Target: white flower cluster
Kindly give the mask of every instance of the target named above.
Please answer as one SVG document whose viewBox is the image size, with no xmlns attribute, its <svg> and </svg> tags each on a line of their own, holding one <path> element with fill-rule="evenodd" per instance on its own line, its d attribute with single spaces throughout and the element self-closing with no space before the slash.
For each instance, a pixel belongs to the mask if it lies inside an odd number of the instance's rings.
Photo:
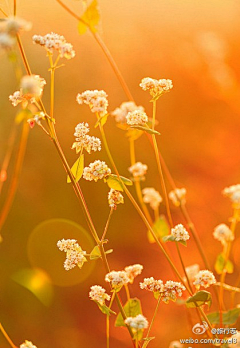
<svg viewBox="0 0 240 348">
<path fill-rule="evenodd" d="M 238 185 L 233 185 L 224 189 L 222 192 L 224 196 L 229 197 L 232 202 L 232 203 L 236 205 L 236 207 L 240 208 L 240 184 L 236 184 Z"/>
<path fill-rule="evenodd" d="M 26 107 L 29 102 L 33 103 L 38 99 L 41 97 L 43 90 L 44 86 L 46 83 L 45 79 L 40 77 L 39 75 L 27 75 L 22 77 L 20 84 L 20 90 L 13 93 L 13 95 L 10 95 L 9 98 L 13 106 L 17 106 L 21 102 L 23 107 Z"/>
<path fill-rule="evenodd" d="M 175 239 L 177 241 L 186 241 L 190 238 L 189 234 L 185 228 L 182 224 L 179 224 L 177 225 L 173 228 L 171 230 L 171 234 Z"/>
<path fill-rule="evenodd" d="M 147 165 L 140 162 L 136 162 L 136 163 L 132 165 L 132 166 L 128 168 L 129 172 L 133 175 L 133 179 L 138 180 L 145 180 L 145 175 L 147 171 L 148 167 Z"/>
<path fill-rule="evenodd" d="M 25 342 L 19 346 L 21 347 L 19 348 L 38 348 L 30 341 L 25 340 Z"/>
<path fill-rule="evenodd" d="M 102 179 L 106 177 L 111 174 L 111 171 L 104 161 L 96 160 L 94 162 L 89 164 L 89 166 L 84 168 L 83 174 L 83 178 L 86 180 L 90 181 L 94 180 L 96 182 L 100 179 Z"/>
<path fill-rule="evenodd" d="M 81 269 L 83 265 L 87 260 L 85 256 L 87 251 L 83 251 L 75 239 L 63 239 L 59 241 L 58 240 L 57 245 L 60 251 L 62 251 L 66 252 L 66 259 L 64 263 L 64 268 L 67 270 L 73 269 L 76 265 Z"/>
<path fill-rule="evenodd" d="M 162 202 L 162 198 L 158 191 L 157 191 L 153 188 L 144 188 L 142 191 L 143 195 L 143 199 L 144 203 L 149 203 L 151 208 L 154 210 L 155 210 L 160 206 L 158 205 Z"/>
<path fill-rule="evenodd" d="M 64 36 L 51 32 L 50 34 L 46 34 L 45 36 L 38 35 L 34 35 L 32 39 L 34 43 L 43 46 L 46 50 L 52 54 L 53 54 L 54 50 L 57 51 L 61 58 L 66 57 L 64 58 L 70 59 L 74 57 L 75 57 L 75 52 L 73 48 L 72 44 L 68 43 L 65 38 Z"/>
<path fill-rule="evenodd" d="M 101 90 L 88 90 L 78 95 L 77 95 L 76 99 L 77 101 L 80 105 L 84 103 L 85 104 L 89 105 L 91 112 L 95 113 L 99 113 L 100 116 L 104 116 L 107 112 L 108 102 L 107 98 L 108 96 L 105 91 Z"/>
<path fill-rule="evenodd" d="M 110 283 L 113 289 L 118 289 L 129 282 L 129 278 L 126 272 L 124 271 L 111 271 L 110 273 L 106 274 L 105 279 L 105 281 Z"/>
<path fill-rule="evenodd" d="M 179 282 L 175 282 L 170 280 L 163 284 L 162 280 L 156 280 L 152 277 L 150 278 L 145 278 L 143 283 L 140 283 L 140 288 L 143 289 L 156 293 L 160 296 L 161 296 L 161 300 L 166 303 L 168 303 L 170 299 L 172 301 L 176 301 L 177 297 L 181 297 L 182 296 L 182 292 L 186 290 L 185 286 Z"/>
<path fill-rule="evenodd" d="M 195 275 L 193 284 L 194 284 L 197 289 L 201 288 L 199 287 L 201 286 L 205 288 L 207 288 L 211 285 L 216 283 L 216 281 L 215 277 L 211 271 L 207 270 L 203 270 L 201 271 L 200 271 Z"/>
<path fill-rule="evenodd" d="M 125 323 L 129 326 L 137 331 L 137 330 L 146 329 L 148 326 L 148 320 L 141 314 L 140 314 L 135 317 L 127 317 L 129 318 L 125 319 Z"/>
<path fill-rule="evenodd" d="M 214 238 L 221 242 L 223 246 L 224 245 L 228 242 L 234 240 L 234 235 L 230 228 L 225 224 L 222 223 L 215 227 L 213 234 Z"/>
<path fill-rule="evenodd" d="M 109 301 L 111 297 L 110 295 L 106 294 L 106 290 L 103 287 L 96 285 L 91 287 L 91 291 L 89 293 L 89 297 L 93 300 L 97 302 L 101 305 L 105 305 L 105 300 Z"/>
<path fill-rule="evenodd" d="M 185 204 L 186 202 L 186 189 L 184 188 L 178 189 L 180 188 L 177 188 L 169 192 L 169 198 L 176 207 L 180 206 L 180 204 Z"/>
<path fill-rule="evenodd" d="M 15 43 L 16 41 L 16 35 L 20 33 L 22 31 L 27 31 L 31 30 L 32 26 L 32 24 L 19 17 L 9 16 L 9 17 L 0 21 L 0 48 L 7 49 L 11 49 Z"/>
<path fill-rule="evenodd" d="M 116 210 L 118 204 L 124 203 L 124 199 L 122 194 L 119 191 L 112 189 L 111 188 L 108 194 L 108 201 L 110 208 L 112 208 Z"/>
<path fill-rule="evenodd" d="M 86 135 L 89 131 L 89 127 L 87 123 L 80 123 L 75 127 L 75 131 L 74 136 L 76 136 L 76 142 L 73 143 L 72 148 L 72 149 L 76 148 L 76 153 L 78 153 L 84 149 L 90 154 L 93 150 L 95 153 L 98 149 L 99 152 L 101 149 L 101 142 L 99 138 L 92 136 Z"/>
<path fill-rule="evenodd" d="M 138 110 L 133 111 L 128 113 L 126 117 L 127 123 L 127 124 L 131 126 L 138 125 L 142 126 L 146 124 L 148 121 L 148 117 L 144 111 L 138 109 Z"/>
<path fill-rule="evenodd" d="M 117 108 L 110 114 L 116 119 L 114 120 L 118 123 L 123 123 L 121 124 L 127 123 L 127 121 L 126 117 L 130 111 L 131 112 L 138 110 L 144 112 L 144 108 L 141 106 L 137 106 L 134 102 L 130 101 L 128 102 L 124 102 L 120 105 L 121 106 Z"/>
<path fill-rule="evenodd" d="M 126 269 L 124 269 L 127 274 L 128 278 L 129 278 L 129 282 L 132 284 L 136 276 L 141 274 L 143 269 L 143 266 L 139 264 L 133 264 L 135 265 L 131 265 L 124 268 Z"/>
<path fill-rule="evenodd" d="M 149 90 L 150 93 L 152 97 L 158 97 L 162 95 L 162 94 L 170 91 L 173 87 L 172 80 L 166 79 L 162 79 L 158 80 L 147 77 L 148 78 L 143 78 L 140 84 L 140 87 L 145 91 Z"/>
<path fill-rule="evenodd" d="M 30 128 L 33 128 L 35 124 L 40 125 L 41 125 L 41 119 L 42 121 L 45 117 L 45 116 L 44 112 L 40 112 L 35 115 L 34 116 L 34 117 L 27 120 L 27 121 L 29 124 Z"/>
</svg>

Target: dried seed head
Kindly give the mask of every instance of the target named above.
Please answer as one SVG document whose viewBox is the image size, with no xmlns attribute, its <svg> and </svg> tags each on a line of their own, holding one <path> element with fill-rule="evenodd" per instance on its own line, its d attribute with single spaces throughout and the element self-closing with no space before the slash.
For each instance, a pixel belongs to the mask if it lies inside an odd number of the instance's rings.
<svg viewBox="0 0 240 348">
<path fill-rule="evenodd" d="M 130 101 L 128 102 L 124 102 L 120 105 L 121 106 L 117 108 L 110 114 L 116 119 L 114 120 L 118 123 L 123 123 L 121 124 L 127 123 L 127 121 L 126 117 L 130 111 L 131 112 L 132 112 L 137 110 L 143 112 L 144 112 L 144 108 L 141 106 L 137 106 L 134 102 Z"/>
<path fill-rule="evenodd" d="M 145 125 L 148 121 L 148 117 L 144 111 L 140 110 L 134 110 L 136 111 L 129 112 L 126 117 L 127 123 L 127 124 L 131 126 L 138 125 Z"/>
<path fill-rule="evenodd" d="M 97 160 L 92 163 L 89 164 L 89 167 L 85 167 L 83 173 L 83 178 L 90 181 L 94 180 L 95 182 L 108 176 L 111 174 L 111 171 L 104 161 Z"/>
<path fill-rule="evenodd" d="M 43 47 L 49 52 L 53 55 L 54 50 L 57 51 L 61 58 L 65 57 L 66 59 L 70 59 L 74 57 L 75 57 L 75 52 L 72 45 L 66 41 L 65 37 L 61 35 L 51 32 L 50 34 L 46 34 L 45 36 L 38 35 L 34 35 L 32 39 L 35 44 L 38 44 Z"/>
<path fill-rule="evenodd" d="M 103 287 L 96 285 L 91 287 L 91 291 L 89 293 L 89 297 L 93 300 L 97 302 L 101 305 L 105 305 L 105 300 L 109 301 L 111 297 L 110 295 L 106 294 L 106 290 Z"/>
<path fill-rule="evenodd" d="M 178 241 L 186 241 L 190 238 L 189 234 L 185 228 L 182 224 L 179 224 L 177 225 L 173 228 L 171 230 L 171 235 L 174 236 L 175 240 Z"/>
<path fill-rule="evenodd" d="M 215 277 L 211 271 L 207 270 L 201 270 L 203 271 L 199 271 L 198 274 L 196 274 L 194 278 L 195 280 L 193 283 L 198 290 L 202 285 L 204 288 L 208 288 L 211 285 L 216 283 L 216 281 Z"/>
<path fill-rule="evenodd" d="M 151 208 L 154 210 L 155 210 L 160 206 L 158 205 L 162 202 L 162 198 L 158 191 L 157 191 L 153 188 L 144 188 L 142 191 L 143 195 L 143 199 L 144 203 L 149 203 Z"/>
</svg>

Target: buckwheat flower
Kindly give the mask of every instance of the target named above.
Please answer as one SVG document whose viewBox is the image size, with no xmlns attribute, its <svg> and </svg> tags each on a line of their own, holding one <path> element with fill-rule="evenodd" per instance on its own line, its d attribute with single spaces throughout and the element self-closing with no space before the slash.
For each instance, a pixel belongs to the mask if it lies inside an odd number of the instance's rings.
<svg viewBox="0 0 240 348">
<path fill-rule="evenodd" d="M 25 342 L 19 346 L 21 347 L 19 348 L 38 348 L 30 341 L 25 340 Z"/>
<path fill-rule="evenodd" d="M 134 110 L 136 111 L 129 112 L 126 117 L 127 123 L 127 124 L 131 126 L 138 125 L 145 125 L 148 121 L 148 117 L 144 111 L 140 110 Z"/>
<path fill-rule="evenodd" d="M 141 106 L 137 106 L 134 102 L 130 101 L 128 102 L 124 102 L 120 105 L 121 106 L 117 108 L 110 114 L 116 119 L 114 120 L 118 123 L 127 123 L 127 121 L 126 117 L 130 111 L 131 112 L 136 111 L 136 110 L 144 112 L 144 108 Z"/>
<path fill-rule="evenodd" d="M 105 279 L 106 282 L 110 283 L 113 289 L 118 290 L 124 285 L 128 283 L 129 282 L 129 278 L 126 272 L 124 271 L 111 271 L 110 273 L 106 274 Z"/>
<path fill-rule="evenodd" d="M 145 180 L 145 175 L 147 171 L 148 167 L 147 165 L 140 162 L 136 162 L 136 163 L 132 165 L 132 166 L 128 168 L 129 172 L 133 175 L 133 179 L 138 180 Z"/>
<path fill-rule="evenodd" d="M 171 230 L 171 234 L 175 239 L 177 241 L 186 241 L 190 238 L 189 234 L 185 228 L 182 224 L 179 224 L 177 225 L 173 228 Z"/>
<path fill-rule="evenodd" d="M 10 94 L 9 99 L 14 107 L 21 103 L 27 102 L 26 101 L 26 100 L 21 92 L 22 91 L 17 91 L 12 94 L 14 95 L 11 95 Z"/>
<path fill-rule="evenodd" d="M 213 234 L 214 238 L 221 242 L 223 246 L 224 245 L 228 242 L 234 240 L 234 235 L 232 231 L 230 229 L 226 224 L 219 224 L 219 225 L 215 227 Z"/>
<path fill-rule="evenodd" d="M 107 111 L 108 101 L 106 92 L 102 90 L 88 90 L 80 94 L 78 94 L 76 99 L 77 101 L 80 105 L 84 103 L 85 104 L 89 105 L 91 112 L 95 113 L 99 113 L 101 117 L 107 113 Z"/>
<path fill-rule="evenodd" d="M 211 285 L 216 283 L 216 281 L 215 277 L 211 271 L 205 270 L 201 270 L 203 271 L 199 271 L 199 273 L 194 277 L 195 281 L 193 283 L 198 290 L 200 287 L 201 286 L 205 288 L 207 288 Z"/>
<path fill-rule="evenodd" d="M 38 98 L 42 95 L 43 89 L 46 84 L 46 83 L 45 79 L 40 77 L 39 75 L 26 75 L 22 77 L 20 85 L 20 89 L 26 99 L 34 98 Z"/>
<path fill-rule="evenodd" d="M 111 188 L 108 194 L 108 201 L 110 208 L 114 208 L 112 209 L 116 210 L 118 204 L 124 203 L 124 199 L 122 194 L 119 191 L 112 189 Z"/>
<path fill-rule="evenodd" d="M 137 330 L 146 329 L 148 326 L 148 320 L 141 314 L 140 314 L 135 317 L 129 317 L 125 319 L 125 323 L 132 328 L 137 331 Z"/>
<path fill-rule="evenodd" d="M 194 264 L 185 268 L 187 275 L 190 281 L 193 281 L 195 276 L 199 273 L 200 269 L 199 265 L 198 264 Z"/>
<path fill-rule="evenodd" d="M 163 289 L 163 281 L 161 280 L 156 280 L 152 277 L 148 278 L 144 278 L 144 281 L 142 282 L 140 282 L 140 288 L 148 291 L 155 292 L 161 292 Z"/>
<path fill-rule="evenodd" d="M 80 123 L 75 127 L 75 131 L 74 136 L 76 137 L 76 141 L 78 141 L 85 137 L 87 133 L 89 133 L 90 130 L 89 127 L 88 123 L 86 123 L 82 122 L 84 123 Z"/>
<path fill-rule="evenodd" d="M 104 161 L 96 160 L 94 162 L 89 164 L 89 167 L 85 167 L 83 173 L 83 178 L 86 180 L 92 181 L 93 179 L 96 183 L 99 179 L 102 179 L 110 175 L 111 173 L 111 171 L 108 167 Z"/>
<path fill-rule="evenodd" d="M 182 296 L 182 292 L 186 290 L 185 286 L 179 282 L 175 282 L 170 280 L 165 283 L 162 291 L 160 292 L 161 300 L 167 304 L 169 301 L 170 300 L 174 302 L 177 300 L 177 297 L 181 297 Z"/>
<path fill-rule="evenodd" d="M 147 77 L 148 78 L 143 78 L 140 84 L 140 87 L 145 91 L 149 90 L 150 93 L 152 97 L 157 98 L 161 96 L 163 94 L 170 91 L 173 87 L 172 80 L 166 79 L 162 79 L 158 80 Z"/>
<path fill-rule="evenodd" d="M 186 189 L 184 188 L 178 189 L 180 188 L 177 188 L 169 192 L 169 198 L 176 207 L 180 206 L 180 204 L 185 204 L 186 202 Z"/>
<path fill-rule="evenodd" d="M 157 191 L 153 188 L 144 188 L 142 191 L 143 195 L 143 199 L 144 203 L 149 203 L 151 208 L 154 210 L 155 210 L 160 206 L 158 205 L 162 202 L 162 198 L 158 191 Z"/>
<path fill-rule="evenodd" d="M 77 265 L 80 269 L 87 260 L 85 256 L 87 251 L 83 251 L 75 239 L 63 239 L 59 241 L 58 240 L 57 245 L 61 252 L 62 251 L 66 252 L 66 259 L 64 263 L 64 266 L 65 270 L 69 270 L 74 268 Z"/>
<path fill-rule="evenodd" d="M 8 34 L 13 37 L 20 33 L 22 31 L 27 31 L 31 30 L 32 26 L 32 24 L 21 18 L 14 16 L 9 16 L 9 17 L 5 19 L 0 21 L 0 32 L 3 33 L 3 32 Z"/>
<path fill-rule="evenodd" d="M 44 112 L 41 112 L 35 115 L 34 116 L 34 117 L 27 120 L 27 121 L 29 124 L 30 128 L 33 128 L 35 124 L 40 125 L 41 125 L 41 120 L 45 118 L 45 116 Z"/>
<path fill-rule="evenodd" d="M 233 185 L 224 189 L 222 192 L 224 196 L 229 197 L 230 199 L 236 207 L 237 208 L 239 209 L 240 207 L 240 184 L 236 184 L 238 185 Z"/>
<path fill-rule="evenodd" d="M 128 276 L 129 280 L 130 283 L 132 284 L 136 276 L 141 274 L 143 269 L 143 266 L 139 264 L 135 264 L 133 265 L 128 266 L 123 270 L 125 270 Z"/>
<path fill-rule="evenodd" d="M 14 45 L 16 41 L 15 40 L 13 37 L 6 33 L 0 33 L 0 48 L 3 49 L 8 50 L 12 49 L 12 48 Z"/>
<path fill-rule="evenodd" d="M 178 341 L 174 341 L 170 342 L 169 348 L 184 348 L 184 346 Z"/>
<path fill-rule="evenodd" d="M 229 338 L 227 338 L 231 340 L 231 343 L 228 343 L 228 347 L 231 348 L 240 348 L 240 331 L 237 331 L 237 333 L 233 335 Z"/>
<path fill-rule="evenodd" d="M 105 305 L 105 300 L 109 301 L 111 297 L 110 295 L 106 294 L 106 290 L 103 287 L 96 285 L 91 287 L 91 291 L 89 293 L 89 297 L 94 301 L 95 301 L 101 305 Z"/>
<path fill-rule="evenodd" d="M 72 44 L 68 43 L 65 38 L 64 36 L 51 32 L 50 34 L 46 34 L 45 36 L 38 35 L 34 35 L 32 39 L 35 44 L 38 44 L 46 49 L 49 53 L 53 54 L 54 51 L 57 51 L 61 58 L 65 57 L 66 59 L 70 59 L 74 57 L 75 57 L 75 52 L 73 48 Z"/>
<path fill-rule="evenodd" d="M 80 139 L 76 142 L 73 143 L 72 148 L 73 150 L 74 148 L 76 149 L 76 153 L 78 153 L 83 149 L 84 149 L 90 154 L 93 150 L 94 152 L 102 150 L 101 149 L 101 141 L 99 138 L 92 136 L 86 135 L 84 138 Z"/>
</svg>

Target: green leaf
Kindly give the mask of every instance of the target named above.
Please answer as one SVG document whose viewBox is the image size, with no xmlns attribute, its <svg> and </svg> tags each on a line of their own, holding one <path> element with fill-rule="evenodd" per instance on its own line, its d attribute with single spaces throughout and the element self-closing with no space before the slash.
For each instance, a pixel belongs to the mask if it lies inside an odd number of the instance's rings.
<svg viewBox="0 0 240 348">
<path fill-rule="evenodd" d="M 150 341 L 156 338 L 154 337 L 149 337 L 147 338 L 143 338 L 144 344 L 143 343 L 142 348 L 146 348 Z"/>
<path fill-rule="evenodd" d="M 142 314 L 141 303 L 139 299 L 135 298 L 128 300 L 126 304 L 124 306 L 124 310 L 126 314 L 127 317 L 134 317 L 138 315 L 138 314 Z M 115 324 L 116 327 L 126 326 L 126 325 L 122 316 L 121 313 L 119 313 L 116 319 Z"/>
<path fill-rule="evenodd" d="M 84 167 L 84 154 L 81 154 L 80 156 L 74 164 L 71 169 L 71 171 L 75 178 L 75 182 L 78 182 L 82 176 Z M 71 180 L 69 176 L 67 178 L 67 183 L 71 183 Z"/>
<path fill-rule="evenodd" d="M 223 313 L 222 318 L 222 323 L 225 325 L 234 325 L 237 320 L 240 314 L 240 308 L 235 308 Z M 220 324 L 220 317 L 219 312 L 214 312 L 207 315 L 207 316 L 211 324 Z"/>
<path fill-rule="evenodd" d="M 188 298 L 186 302 L 186 306 L 189 308 L 194 308 L 199 307 L 205 304 L 206 304 L 210 307 L 212 303 L 212 298 L 211 293 L 208 292 L 203 290 L 204 291 L 199 291 L 191 297 Z"/>
<path fill-rule="evenodd" d="M 96 32 L 97 32 L 96 26 L 98 25 L 100 19 L 100 15 L 98 7 L 98 3 L 97 0 L 93 0 L 91 4 L 89 5 L 84 13 L 81 17 L 81 20 L 79 21 L 78 28 L 79 34 L 83 34 L 86 33 L 87 29 L 89 28 L 91 32 L 95 33 Z"/>
<path fill-rule="evenodd" d="M 222 274 L 224 267 L 226 269 L 227 273 L 233 273 L 234 268 L 233 264 L 229 259 L 225 264 L 225 260 L 224 257 L 222 253 L 220 253 L 217 257 L 214 267 L 216 271 L 218 274 Z"/>
<path fill-rule="evenodd" d="M 166 219 L 164 215 L 160 215 L 158 219 L 157 219 L 152 227 L 155 233 L 158 238 L 159 239 L 163 238 L 163 237 L 168 235 L 170 233 L 170 229 Z M 154 243 L 155 241 L 155 240 L 152 235 L 150 231 L 148 231 L 148 239 L 150 243 Z"/>
<path fill-rule="evenodd" d="M 115 190 L 122 191 L 123 191 L 123 186 L 120 180 L 117 175 L 113 174 L 112 174 L 107 177 L 106 181 L 109 187 Z M 121 176 L 120 177 L 122 181 L 125 185 L 131 185 L 133 184 L 131 180 Z"/>
<path fill-rule="evenodd" d="M 100 123 L 102 127 L 107 121 L 107 117 L 108 119 L 109 114 L 105 114 L 105 115 L 99 118 L 94 127 L 97 128 L 97 127 Z"/>
<path fill-rule="evenodd" d="M 31 111 L 27 109 L 23 109 L 19 112 L 18 112 L 15 118 L 15 122 L 18 124 L 19 124 L 24 121 L 27 121 L 30 117 L 31 119 L 33 115 Z"/>
<path fill-rule="evenodd" d="M 101 254 L 98 246 L 95 246 L 91 252 L 90 255 L 90 260 L 94 260 L 97 259 L 101 257 Z"/>
<path fill-rule="evenodd" d="M 160 133 L 155 130 L 153 130 L 150 128 L 142 126 L 132 126 L 129 128 L 136 129 L 147 132 L 147 133 L 152 134 L 160 135 Z"/>
<path fill-rule="evenodd" d="M 96 302 L 99 308 L 102 312 L 103 313 L 109 316 L 111 314 L 117 314 L 105 305 L 102 305 L 95 301 L 93 302 Z"/>
<path fill-rule="evenodd" d="M 163 239 L 164 242 L 168 242 L 168 241 L 181 243 L 182 244 L 185 246 L 187 246 L 187 245 L 186 241 L 180 240 L 181 241 L 176 241 L 175 237 L 172 235 L 167 235 L 169 236 L 164 236 Z"/>
</svg>

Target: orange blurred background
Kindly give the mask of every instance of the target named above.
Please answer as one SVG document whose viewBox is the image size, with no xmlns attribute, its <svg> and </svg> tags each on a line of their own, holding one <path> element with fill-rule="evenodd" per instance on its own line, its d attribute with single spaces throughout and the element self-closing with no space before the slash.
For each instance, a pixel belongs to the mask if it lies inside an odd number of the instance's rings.
<svg viewBox="0 0 240 348">
<path fill-rule="evenodd" d="M 148 115 L 152 112 L 148 93 L 141 90 L 139 84 L 143 77 L 172 79 L 174 87 L 171 92 L 159 99 L 157 113 L 159 137 L 159 147 L 178 187 L 187 187 L 187 207 L 196 226 L 212 267 L 221 248 L 220 243 L 214 240 L 212 234 L 213 228 L 220 223 L 227 223 L 232 213 L 230 203 L 220 192 L 226 187 L 240 182 L 240 142 L 239 137 L 240 121 L 239 46 L 240 28 L 239 24 L 240 6 L 239 1 L 227 0 L 190 1 L 168 0 L 136 1 L 115 1 L 99 0 L 101 19 L 99 32 L 115 59 L 138 105 L 143 105 Z M 105 347 L 105 318 L 88 296 L 90 286 L 97 284 L 107 287 L 104 281 L 104 268 L 99 260 L 92 269 L 88 264 L 85 279 L 80 270 L 75 269 L 70 277 L 63 269 L 64 255 L 54 248 L 55 238 L 70 238 L 69 232 L 54 227 L 36 232 L 36 226 L 48 219 L 67 219 L 87 228 L 81 209 L 70 185 L 66 183 L 65 172 L 52 144 L 39 128 L 31 129 L 19 186 L 12 210 L 2 231 L 3 241 L 0 247 L 0 274 L 1 278 L 0 295 L 1 315 L 0 320 L 17 346 L 27 339 L 32 341 L 39 348 Z M 62 62 L 66 65 L 56 71 L 56 90 L 55 109 L 56 127 L 60 142 L 71 165 L 77 158 L 72 148 L 74 128 L 79 122 L 88 122 L 91 128 L 91 135 L 99 136 L 98 129 L 94 129 L 95 118 L 86 106 L 79 106 L 75 101 L 77 93 L 90 89 L 104 89 L 109 97 L 109 112 L 113 110 L 127 99 L 102 52 L 90 33 L 79 37 L 76 21 L 53 0 L 32 1 L 22 0 L 17 2 L 17 14 L 33 23 L 32 31 L 23 34 L 22 39 L 33 72 L 45 78 L 47 82 L 42 99 L 49 109 L 50 78 L 45 50 L 32 43 L 31 37 L 35 34 L 44 35 L 51 31 L 64 35 L 73 45 L 77 55 L 74 59 Z M 109 257 L 111 269 L 119 270 L 135 262 L 144 265 L 143 274 L 137 278 L 130 292 L 142 300 L 143 314 L 151 320 L 156 302 L 149 293 L 140 290 L 138 283 L 145 277 L 153 276 L 164 280 L 175 279 L 169 266 L 155 244 L 148 244 L 145 227 L 126 197 L 124 206 L 119 206 L 112 219 L 108 233 L 109 247 L 115 250 Z M 168 347 L 170 341 L 191 336 L 185 307 L 171 303 L 161 305 L 152 333 L 156 338 L 152 343 L 152 347 Z M 0 110 L 0 159 L 3 159 L 9 134 L 14 121 L 16 111 L 8 101 L 8 96 L 18 89 L 13 66 L 1 51 Z M 53 279 L 52 300 L 45 306 L 29 291 L 12 279 L 21 270 L 32 266 L 40 267 Z M 107 194 L 108 188 L 101 182 L 95 183 L 82 180 L 81 185 L 95 225 L 100 234 L 104 228 L 108 214 Z M 129 145 L 123 131 L 117 128 L 114 119 L 110 117 L 105 127 L 111 149 L 121 174 L 127 177 L 130 164 Z M 153 186 L 161 192 L 153 151 L 146 137 L 142 136 L 136 143 L 136 159 L 147 164 L 149 168 L 144 187 Z M 131 347 L 126 330 L 113 327 L 115 318 L 111 317 L 110 348 Z M 204 267 L 193 240 L 189 240 L 187 249 L 181 248 L 187 266 L 197 262 Z M 239 239 L 234 250 L 235 274 L 227 277 L 226 283 L 235 284 L 239 274 Z M 81 1 L 66 0 L 66 4 L 80 15 L 82 10 Z M 103 149 L 100 154 L 93 154 L 86 158 L 86 165 L 98 158 L 109 162 Z M 76 230 L 74 235 L 84 239 L 87 247 L 91 248 L 94 244 L 83 232 Z M 176 207 L 172 211 L 175 224 L 184 222 Z M 12 5 L 7 1 L 0 1 L 1 5 L 8 14 L 12 13 Z M 8 344 L 0 334 L 0 348 L 7 348 Z M 170 246 L 174 259 L 180 268 L 175 249 Z M 1 207 L 7 192 L 6 186 L 1 199 Z M 164 214 L 166 209 L 163 204 L 161 208 Z M 193 316 L 194 324 L 199 319 Z M 135 195 L 134 188 L 130 191 Z"/>
</svg>

